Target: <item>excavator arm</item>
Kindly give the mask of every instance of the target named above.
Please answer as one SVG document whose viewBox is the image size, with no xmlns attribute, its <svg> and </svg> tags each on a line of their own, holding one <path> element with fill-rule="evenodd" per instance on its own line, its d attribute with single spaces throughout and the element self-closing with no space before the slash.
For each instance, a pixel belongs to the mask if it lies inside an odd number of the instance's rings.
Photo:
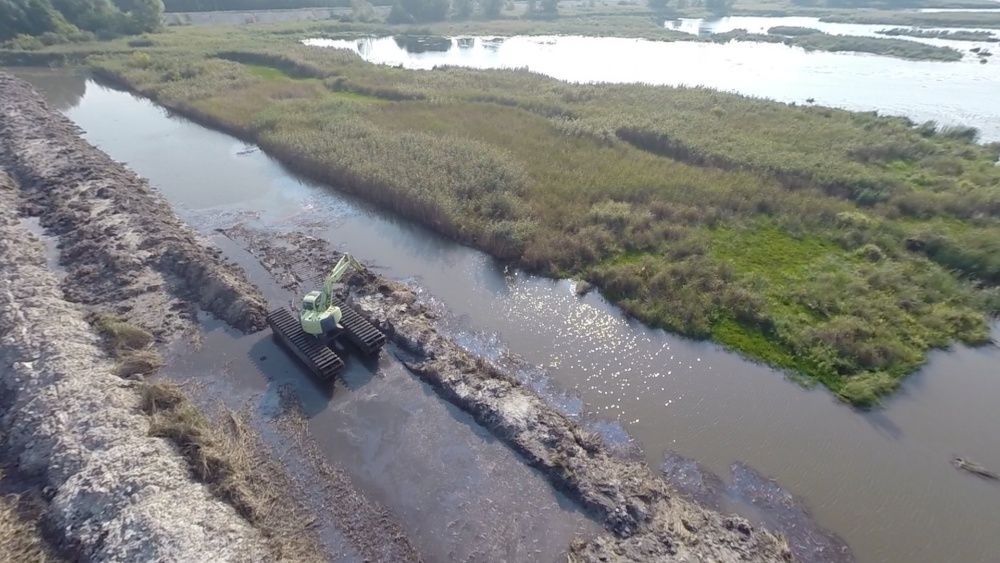
<svg viewBox="0 0 1000 563">
<path fill-rule="evenodd" d="M 326 311 L 331 305 L 331 299 L 334 287 L 340 281 L 351 267 L 358 271 L 364 271 L 365 267 L 349 254 L 344 254 L 325 279 L 321 293 L 316 303 L 318 311 Z"/>
</svg>

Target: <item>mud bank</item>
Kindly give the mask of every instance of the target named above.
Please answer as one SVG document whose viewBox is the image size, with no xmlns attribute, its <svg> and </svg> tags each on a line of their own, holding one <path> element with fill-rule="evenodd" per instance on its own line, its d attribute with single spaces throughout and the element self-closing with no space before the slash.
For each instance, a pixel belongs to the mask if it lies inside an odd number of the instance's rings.
<svg viewBox="0 0 1000 563">
<path fill-rule="evenodd" d="M 774 480 L 761 475 L 745 463 L 739 462 L 731 464 L 728 482 L 712 473 L 695 460 L 684 457 L 669 451 L 665 456 L 661 469 L 668 482 L 680 493 L 711 509 L 720 510 L 724 506 L 738 504 L 751 511 L 770 528 L 784 535 L 796 560 L 801 563 L 853 563 L 855 558 L 846 542 L 835 534 L 821 528 L 812 517 L 804 501 L 783 488 Z"/>
<path fill-rule="evenodd" d="M 0 73 L 0 162 L 20 185 L 22 196 L 20 208 L 23 215 L 37 216 L 49 234 L 59 237 L 60 262 L 69 274 L 62 288 L 69 300 L 125 317 L 163 339 L 192 328 L 198 305 L 247 333 L 264 327 L 266 306 L 257 289 L 247 282 L 237 267 L 224 261 L 219 252 L 200 242 L 193 230 L 179 221 L 163 198 L 149 187 L 147 182 L 82 139 L 75 124 L 51 109 L 26 82 Z"/>
<path fill-rule="evenodd" d="M 649 561 L 658 559 L 730 561 L 789 561 L 792 555 L 784 541 L 736 516 L 726 516 L 699 506 L 676 495 L 669 485 L 642 463 L 614 457 L 599 438 L 556 411 L 513 378 L 467 352 L 438 333 L 439 315 L 419 302 L 416 293 L 406 286 L 367 272 L 350 276 L 343 290 L 344 296 L 381 328 L 410 357 L 402 358 L 411 371 L 430 384 L 440 395 L 473 415 L 477 421 L 521 454 L 528 463 L 542 471 L 555 486 L 571 495 L 601 521 L 610 533 L 572 546 L 571 555 L 579 560 Z M 324 272 L 337 257 L 325 241 L 297 233 L 285 234 L 264 233 L 237 226 L 223 232 L 249 249 L 283 286 L 290 287 L 314 281 L 303 279 L 301 272 Z"/>
<path fill-rule="evenodd" d="M 140 410 L 142 384 L 113 376 L 114 365 L 101 348 L 99 340 L 85 320 L 86 309 L 64 299 L 57 277 L 47 269 L 42 242 L 22 226 L 17 216 L 18 192 L 14 181 L 0 168 L 0 289 L 0 415 L 0 427 L 5 435 L 3 457 L 15 460 L 19 473 L 38 477 L 45 483 L 47 524 L 61 536 L 61 547 L 85 560 L 199 560 L 208 552 L 220 560 L 270 560 L 261 536 L 228 505 L 213 497 L 206 487 L 190 479 L 188 465 L 167 440 L 149 437 L 149 420 Z M 5 108 L 10 101 L 5 91 L 2 98 Z"/>
</svg>

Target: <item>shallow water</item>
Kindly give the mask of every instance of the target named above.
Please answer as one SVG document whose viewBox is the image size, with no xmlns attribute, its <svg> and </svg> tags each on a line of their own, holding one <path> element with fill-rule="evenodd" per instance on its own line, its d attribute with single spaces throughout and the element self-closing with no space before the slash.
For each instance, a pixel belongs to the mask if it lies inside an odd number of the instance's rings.
<svg viewBox="0 0 1000 563">
<path fill-rule="evenodd" d="M 831 35 L 847 35 L 869 37 L 887 37 L 878 32 L 898 27 L 911 28 L 911 26 L 876 24 L 832 23 L 820 21 L 817 17 L 801 16 L 765 17 L 761 16 L 730 16 L 714 19 L 692 18 L 683 18 L 666 22 L 664 27 L 695 35 L 704 36 L 741 29 L 754 33 L 766 34 L 771 27 L 784 26 L 812 28 Z M 986 47 L 989 42 L 973 42 L 942 39 L 903 36 L 899 38 L 939 46 L 951 47 L 963 52 L 973 47 Z M 984 31 L 996 37 L 1000 30 L 988 28 L 920 27 L 925 30 L 956 31 Z"/>
<path fill-rule="evenodd" d="M 652 466 L 659 467 L 667 450 L 695 460 L 717 475 L 727 475 L 733 462 L 741 461 L 802 499 L 820 525 L 842 535 L 861 561 L 993 562 L 1000 551 L 1000 487 L 955 470 L 948 461 L 957 454 L 1000 468 L 999 349 L 992 347 L 934 353 L 926 369 L 908 379 L 901 392 L 881 410 L 866 415 L 840 404 L 823 389 L 804 389 L 773 370 L 746 361 L 709 343 L 695 342 L 628 320 L 596 292 L 577 298 L 569 281 L 552 280 L 506 269 L 491 258 L 327 189 L 295 178 L 268 157 L 230 137 L 173 117 L 149 102 L 87 82 L 80 100 L 60 107 L 86 131 L 86 138 L 152 181 L 188 221 L 205 230 L 243 220 L 274 229 L 311 229 L 392 277 L 413 280 L 452 314 L 449 330 L 471 348 L 501 362 L 513 356 L 529 379 L 568 413 L 604 421 L 605 436 L 632 436 Z M 461 416 L 439 401 L 390 364 L 371 376 L 353 362 L 346 389 L 329 401 L 315 394 L 297 370 L 258 366 L 236 381 L 268 393 L 278 381 L 294 385 L 311 406 L 313 432 L 327 441 L 328 451 L 350 465 L 354 476 L 380 493 L 379 499 L 408 519 L 425 542 L 442 533 L 448 549 L 460 549 L 482 530 L 474 522 L 467 534 L 447 535 L 446 523 L 426 516 L 431 509 L 476 514 L 462 502 L 472 502 L 479 482 L 499 480 L 487 493 L 514 497 L 498 499 L 499 534 L 542 534 L 551 518 L 555 535 L 568 535 L 576 519 L 551 491 L 534 487 L 532 472 L 505 460 L 474 425 L 428 437 Z M 462 500 L 448 500 L 449 489 L 427 477 L 454 465 L 474 484 L 457 487 Z M 234 346 L 233 361 L 252 366 L 250 353 Z M 412 458 L 407 453 L 410 442 L 434 455 Z M 523 509 L 518 518 L 539 517 L 517 529 L 510 512 Z M 42 88 L 67 89 L 65 80 L 36 82 Z M 543 500 L 529 502 L 514 493 L 524 480 L 526 494 Z M 280 351 L 264 351 L 270 363 Z M 257 341 L 239 343 L 251 351 Z M 256 335 L 263 347 L 271 341 Z"/>
<path fill-rule="evenodd" d="M 786 102 L 805 103 L 810 99 L 821 105 L 907 116 L 918 122 L 933 120 L 946 125 L 970 125 L 980 128 L 984 141 L 1000 140 L 1000 107 L 996 96 L 1000 89 L 1000 62 L 993 60 L 984 65 L 968 50 L 977 46 L 993 50 L 997 44 L 926 39 L 926 43 L 953 44 L 967 55 L 959 62 L 912 61 L 858 53 L 807 52 L 800 48 L 777 44 L 734 42 L 724 44 L 684 41 L 670 42 L 608 37 L 552 36 L 517 36 L 506 38 L 453 38 L 446 51 L 408 52 L 391 37 L 350 40 L 308 39 L 306 45 L 353 50 L 367 61 L 421 70 L 448 65 L 478 68 L 523 68 L 570 82 L 642 83 L 681 86 L 703 86 Z M 882 29 L 893 26 L 862 26 L 850 24 L 819 24 L 815 18 L 733 18 L 709 22 L 682 19 L 677 25 L 690 33 L 748 27 L 761 32 L 775 25 L 803 25 L 858 34 L 861 27 Z"/>
</svg>

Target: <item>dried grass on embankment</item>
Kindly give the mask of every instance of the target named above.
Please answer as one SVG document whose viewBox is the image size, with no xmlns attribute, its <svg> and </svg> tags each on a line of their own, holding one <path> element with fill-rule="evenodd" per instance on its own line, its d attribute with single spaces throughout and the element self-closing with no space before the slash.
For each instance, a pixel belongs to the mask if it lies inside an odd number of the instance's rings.
<svg viewBox="0 0 1000 563">
<path fill-rule="evenodd" d="M 281 467 L 263 454 L 263 445 L 243 414 L 224 408 L 213 421 L 205 415 L 190 401 L 178 383 L 159 381 L 147 384 L 143 390 L 143 409 L 151 418 L 150 434 L 170 439 L 188 462 L 194 477 L 208 486 L 213 495 L 233 506 L 238 513 L 264 534 L 275 557 L 280 560 L 305 561 L 323 561 L 310 530 L 311 521 L 297 504 L 288 497 L 288 483 Z"/>
<path fill-rule="evenodd" d="M 36 519 L 30 518 L 22 512 L 20 505 L 22 501 L 18 495 L 0 495 L 0 562 L 36 562 L 57 561 L 62 559 L 53 555 L 42 536 L 39 524 Z M 0 483 L 5 479 L 4 471 L 0 468 Z"/>
<path fill-rule="evenodd" d="M 288 498 L 288 484 L 282 468 L 266 456 L 263 445 L 243 414 L 222 407 L 212 419 L 190 400 L 181 385 L 168 381 L 150 381 L 143 383 L 141 408 L 150 418 L 150 435 L 170 439 L 187 462 L 194 478 L 207 485 L 212 495 L 232 506 L 245 519 L 265 536 L 268 546 L 277 560 L 308 561 L 323 561 L 310 528 L 310 521 L 295 502 Z M 92 319 L 93 326 L 102 335 L 106 348 L 117 359 L 116 373 L 123 377 L 151 375 L 165 363 L 153 346 L 154 338 L 147 332 L 113 316 L 100 315 Z"/>
</svg>

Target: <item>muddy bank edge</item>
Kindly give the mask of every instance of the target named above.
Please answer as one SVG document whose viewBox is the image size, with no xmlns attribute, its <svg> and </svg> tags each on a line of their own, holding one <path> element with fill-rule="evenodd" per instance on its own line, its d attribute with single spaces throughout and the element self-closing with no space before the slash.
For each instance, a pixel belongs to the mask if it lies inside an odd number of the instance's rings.
<svg viewBox="0 0 1000 563">
<path fill-rule="evenodd" d="M 48 233 L 60 237 L 60 260 L 73 282 L 62 284 L 68 300 L 89 305 L 101 305 L 106 312 L 125 317 L 161 338 L 191 327 L 199 306 L 245 332 L 257 331 L 265 326 L 266 306 L 261 295 L 237 267 L 223 260 L 219 251 L 199 241 L 194 231 L 176 217 L 166 201 L 144 180 L 82 139 L 75 124 L 51 109 L 28 83 L 0 72 L 0 161 L 19 185 L 21 194 L 20 209 L 22 215 L 37 216 Z"/>
<path fill-rule="evenodd" d="M 48 492 L 47 524 L 58 534 L 65 550 L 87 560 L 196 560 L 204 553 L 215 553 L 220 560 L 269 559 L 260 536 L 231 507 L 211 496 L 206 487 L 191 480 L 186 462 L 167 440 L 148 437 L 149 421 L 140 409 L 142 384 L 113 375 L 114 366 L 100 346 L 100 342 L 85 319 L 86 310 L 63 299 L 56 276 L 46 268 L 43 243 L 23 227 L 16 213 L 17 187 L 0 168 L 0 287 L 0 386 L 2 397 L 0 425 L 6 437 L 4 457 L 14 457 L 19 473 L 42 478 Z"/>
</svg>

